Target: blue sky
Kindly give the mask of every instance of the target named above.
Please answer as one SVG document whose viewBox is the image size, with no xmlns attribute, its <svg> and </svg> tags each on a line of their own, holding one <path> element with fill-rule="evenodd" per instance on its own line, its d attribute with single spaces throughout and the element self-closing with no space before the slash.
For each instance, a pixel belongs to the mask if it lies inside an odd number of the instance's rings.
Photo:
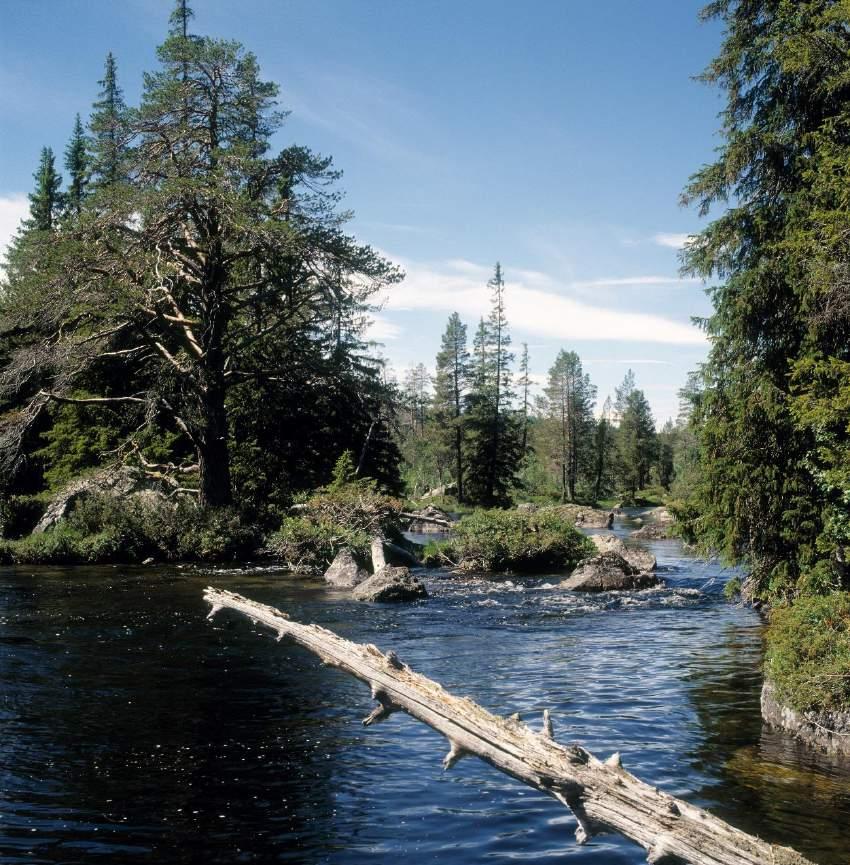
<svg viewBox="0 0 850 865">
<path fill-rule="evenodd" d="M 703 224 L 692 211 L 680 209 L 677 198 L 689 175 L 713 156 L 721 104 L 717 92 L 693 80 L 718 50 L 720 29 L 697 21 L 701 0 L 610 0 L 595 4 L 577 0 L 418 0 L 194 0 L 196 32 L 238 39 L 258 55 L 266 77 L 282 85 L 281 106 L 292 111 L 278 143 L 297 142 L 332 155 L 341 170 L 354 232 L 404 266 L 408 280 L 387 295 L 373 330 L 395 370 L 421 360 L 431 366 L 447 316 L 456 308 L 471 328 L 487 310 L 486 281 L 497 259 L 505 270 L 514 344 L 529 342 L 533 372 L 542 379 L 560 347 L 578 351 L 603 400 L 632 365 L 660 422 L 676 413 L 678 389 L 705 354 L 706 344 L 689 319 L 710 311 L 701 284 L 678 279 L 678 245 Z M 138 96 L 142 72 L 154 66 L 154 49 L 164 34 L 172 0 L 29 0 L 3 4 L 0 34 L 0 246 L 20 219 L 40 148 L 48 144 L 61 154 L 77 111 L 87 116 L 108 49 L 117 56 L 120 81 L 130 102 Z"/>
</svg>

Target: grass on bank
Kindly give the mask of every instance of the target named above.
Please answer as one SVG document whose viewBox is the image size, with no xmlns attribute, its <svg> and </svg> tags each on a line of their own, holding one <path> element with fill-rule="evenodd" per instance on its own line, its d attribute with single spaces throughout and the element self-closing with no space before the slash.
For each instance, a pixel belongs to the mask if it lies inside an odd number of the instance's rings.
<svg viewBox="0 0 850 865">
<path fill-rule="evenodd" d="M 799 597 L 791 606 L 773 608 L 766 636 L 766 674 L 774 684 L 782 701 L 798 711 L 814 710 L 825 711 L 836 710 L 847 711 L 850 706 L 850 592 L 835 592 L 824 596 Z"/>
<path fill-rule="evenodd" d="M 433 566 L 452 564 L 466 570 L 503 572 L 509 570 L 523 572 L 570 569 L 595 550 L 592 543 L 555 509 L 542 509 L 532 512 L 520 511 L 478 510 L 460 520 L 449 539 L 429 544 L 425 550 L 424 564 Z"/>
</svg>

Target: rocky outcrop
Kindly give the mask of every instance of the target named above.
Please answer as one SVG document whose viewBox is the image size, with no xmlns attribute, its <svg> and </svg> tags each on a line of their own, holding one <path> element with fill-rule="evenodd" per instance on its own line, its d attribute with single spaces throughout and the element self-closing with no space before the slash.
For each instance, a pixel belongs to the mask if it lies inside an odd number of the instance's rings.
<svg viewBox="0 0 850 865">
<path fill-rule="evenodd" d="M 407 568 L 388 565 L 355 587 L 352 596 L 355 600 L 374 602 L 403 602 L 419 600 L 428 597 L 425 587 L 416 577 L 412 576 Z"/>
<path fill-rule="evenodd" d="M 357 561 L 350 548 L 343 548 L 338 552 L 333 561 L 324 574 L 325 581 L 332 587 L 342 589 L 352 589 L 369 578 L 369 572 Z"/>
<path fill-rule="evenodd" d="M 637 547 L 629 547 L 619 538 L 613 535 L 591 535 L 590 539 L 601 553 L 611 552 L 620 555 L 631 566 L 641 572 L 655 571 L 657 565 L 656 557 L 648 551 Z"/>
<path fill-rule="evenodd" d="M 33 534 L 43 533 L 55 525 L 69 513 L 76 502 L 94 494 L 110 494 L 118 496 L 126 496 L 143 488 L 143 481 L 140 473 L 126 466 L 107 468 L 75 480 L 66 487 L 52 499 L 43 515 L 33 530 Z M 159 495 L 151 490 L 147 490 L 152 495 Z"/>
<path fill-rule="evenodd" d="M 765 680 L 761 696 L 761 710 L 763 719 L 768 725 L 782 729 L 808 745 L 831 754 L 850 756 L 850 712 L 811 711 L 800 712 L 784 704 L 780 698 L 773 683 L 769 680 Z"/>
<path fill-rule="evenodd" d="M 431 498 L 436 498 L 451 494 L 452 495 L 456 493 L 457 489 L 456 483 L 452 482 L 448 484 L 439 486 L 428 491 L 421 496 L 422 501 Z"/>
<path fill-rule="evenodd" d="M 631 537 L 638 539 L 649 540 L 653 540 L 668 539 L 672 537 L 671 528 L 671 524 L 662 524 L 661 523 L 648 523 L 639 529 L 631 533 Z"/>
<path fill-rule="evenodd" d="M 642 573 L 632 566 L 621 556 L 613 552 L 606 552 L 599 555 L 583 560 L 569 578 L 559 584 L 561 588 L 577 591 L 595 592 L 645 589 L 656 585 L 660 582 L 653 573 Z"/>
</svg>

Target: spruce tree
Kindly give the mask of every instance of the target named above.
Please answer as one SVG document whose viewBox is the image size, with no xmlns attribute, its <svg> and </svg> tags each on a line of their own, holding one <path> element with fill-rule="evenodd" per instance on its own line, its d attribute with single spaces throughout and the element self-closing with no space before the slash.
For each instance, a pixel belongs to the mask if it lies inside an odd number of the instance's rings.
<svg viewBox="0 0 850 865">
<path fill-rule="evenodd" d="M 580 359 L 576 353 L 561 350 L 549 372 L 545 396 L 546 425 L 549 431 L 549 444 L 558 472 L 563 501 L 575 501 L 580 471 L 587 463 L 591 450 L 591 437 L 593 426 L 592 408 L 595 401 L 596 389 L 584 373 Z"/>
<path fill-rule="evenodd" d="M 529 353 L 527 343 L 523 343 L 520 357 L 519 376 L 517 383 L 521 401 L 521 405 L 519 410 L 521 430 L 521 453 L 523 457 L 527 454 L 528 446 L 528 438 L 530 419 L 530 390 L 531 386 Z"/>
<path fill-rule="evenodd" d="M 91 135 L 91 174 L 92 182 L 97 188 L 116 183 L 124 178 L 126 173 L 124 163 L 126 152 L 126 142 L 129 138 L 131 131 L 126 122 L 127 107 L 123 98 L 123 93 L 118 84 L 117 65 L 113 54 L 108 52 L 105 63 L 104 78 L 98 82 L 101 88 L 100 95 L 93 105 L 93 111 L 89 124 Z"/>
<path fill-rule="evenodd" d="M 44 147 L 41 152 L 39 166 L 33 176 L 35 180 L 35 187 L 33 192 L 29 194 L 30 208 L 30 217 L 24 224 L 25 229 L 46 232 L 55 228 L 64 203 L 64 197 L 61 192 L 62 178 L 55 169 L 55 158 L 52 149 L 48 147 Z"/>
<path fill-rule="evenodd" d="M 77 114 L 71 137 L 65 151 L 65 167 L 69 174 L 68 189 L 66 195 L 68 207 L 73 213 L 79 213 L 88 183 L 88 174 L 89 170 L 86 137 L 79 113 Z"/>
<path fill-rule="evenodd" d="M 434 400 L 434 419 L 437 426 L 437 434 L 444 447 L 452 452 L 454 459 L 454 472 L 458 501 L 464 501 L 464 459 L 465 431 L 463 421 L 463 409 L 470 378 L 470 359 L 467 343 L 467 329 L 456 312 L 449 317 L 436 360 L 436 370 Z"/>
<path fill-rule="evenodd" d="M 624 405 L 617 432 L 618 457 L 620 478 L 628 497 L 633 500 L 637 491 L 647 486 L 650 479 L 650 472 L 657 458 L 658 448 L 655 425 L 650 406 L 642 390 L 633 388 L 625 398 Z"/>
<path fill-rule="evenodd" d="M 470 452 L 467 490 L 470 499 L 489 506 L 507 503 L 509 489 L 513 486 L 520 458 L 520 431 L 511 407 L 513 395 L 510 365 L 514 359 L 509 349 L 510 337 L 505 308 L 505 284 L 500 264 L 497 263 L 493 277 L 488 283 L 491 293 L 491 310 L 487 320 L 482 319 L 475 336 L 472 364 L 472 388 L 468 396 L 467 428 L 470 434 Z"/>
<path fill-rule="evenodd" d="M 613 406 L 610 397 L 606 397 L 601 414 L 595 425 L 593 445 L 594 461 L 594 500 L 598 501 L 607 487 L 606 481 L 610 481 L 614 460 L 615 440 L 613 422 Z"/>
</svg>

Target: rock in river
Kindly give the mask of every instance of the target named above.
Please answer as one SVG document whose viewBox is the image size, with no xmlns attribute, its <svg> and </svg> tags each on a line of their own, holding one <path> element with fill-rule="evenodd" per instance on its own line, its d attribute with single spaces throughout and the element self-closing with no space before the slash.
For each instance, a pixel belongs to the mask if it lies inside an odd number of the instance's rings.
<svg viewBox="0 0 850 865">
<path fill-rule="evenodd" d="M 369 572 L 359 564 L 349 548 L 343 548 L 338 552 L 333 561 L 324 574 L 325 581 L 334 588 L 347 589 L 353 588 L 369 578 Z"/>
<path fill-rule="evenodd" d="M 606 552 L 596 556 L 583 560 L 569 578 L 560 583 L 560 587 L 576 591 L 610 591 L 643 589 L 657 585 L 660 581 L 653 573 L 642 573 L 632 566 L 621 556 L 614 552 Z"/>
<path fill-rule="evenodd" d="M 415 577 L 411 576 L 409 570 L 404 567 L 385 566 L 381 570 L 358 585 L 354 590 L 352 595 L 356 600 L 378 602 L 399 602 L 419 600 L 428 597 L 424 585 Z"/>
<path fill-rule="evenodd" d="M 618 554 L 631 566 L 641 572 L 654 571 L 657 565 L 656 557 L 648 551 L 637 547 L 627 547 L 622 540 L 613 535 L 591 535 L 590 539 L 601 553 L 612 552 Z"/>
</svg>

